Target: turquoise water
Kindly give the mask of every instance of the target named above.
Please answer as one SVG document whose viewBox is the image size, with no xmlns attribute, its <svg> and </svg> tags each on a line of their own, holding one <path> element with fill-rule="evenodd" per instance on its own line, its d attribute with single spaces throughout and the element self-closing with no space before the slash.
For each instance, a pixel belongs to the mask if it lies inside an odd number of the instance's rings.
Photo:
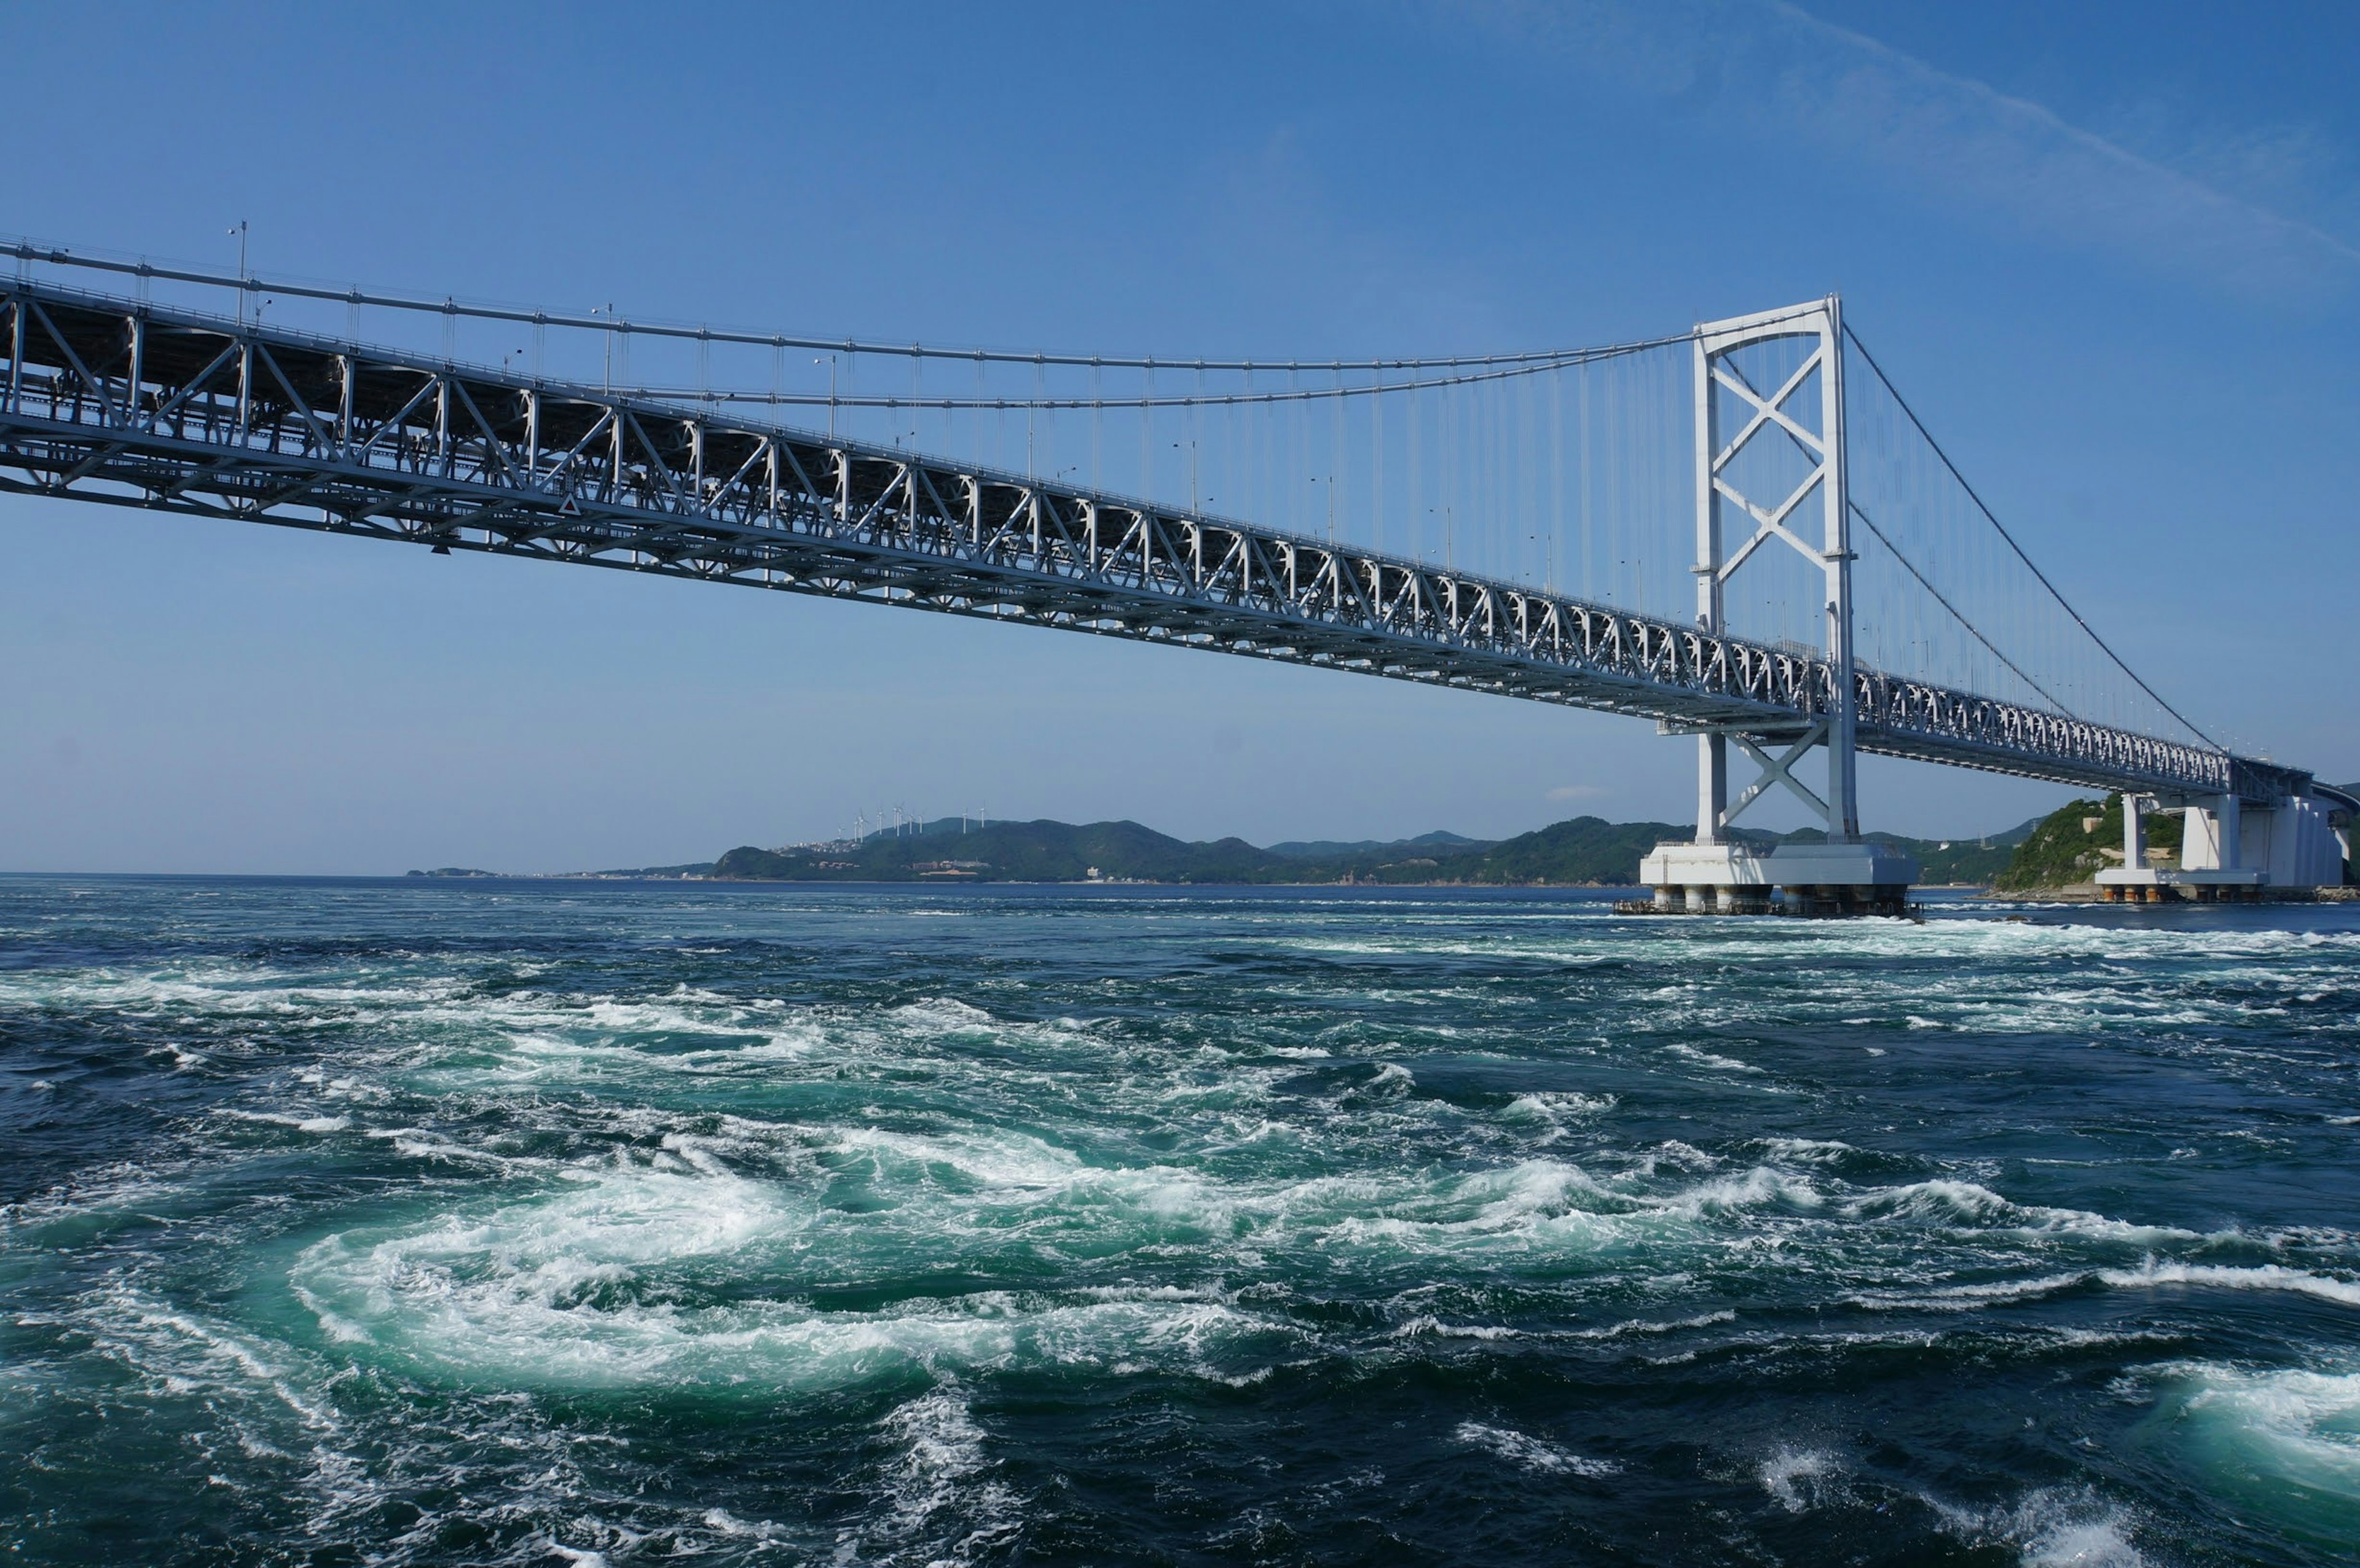
<svg viewBox="0 0 2360 1568">
<path fill-rule="evenodd" d="M 2019 924 L 1957 905 L 1925 923 L 1621 919 L 1587 895 L 1379 890 L 863 889 L 564 884 L 0 878 L 0 1539 L 14 1562 L 511 1563 L 2348 1563 L 2360 1543 L 2360 908 L 2049 912 Z"/>
</svg>

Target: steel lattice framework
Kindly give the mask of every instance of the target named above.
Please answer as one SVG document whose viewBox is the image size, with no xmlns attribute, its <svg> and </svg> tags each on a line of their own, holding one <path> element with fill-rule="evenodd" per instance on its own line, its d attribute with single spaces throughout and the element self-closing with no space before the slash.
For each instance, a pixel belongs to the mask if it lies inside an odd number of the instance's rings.
<svg viewBox="0 0 2360 1568">
<path fill-rule="evenodd" d="M 0 285 L 0 489 L 849 598 L 1319 666 L 1652 718 L 1670 727 L 1735 726 L 1762 736 L 1805 736 L 1835 711 L 1836 669 L 1827 659 L 1168 506 L 630 397 L 31 281 Z M 2310 782 L 2292 769 L 1856 667 L 1852 682 L 1860 749 L 2100 789 L 2276 798 Z"/>
</svg>

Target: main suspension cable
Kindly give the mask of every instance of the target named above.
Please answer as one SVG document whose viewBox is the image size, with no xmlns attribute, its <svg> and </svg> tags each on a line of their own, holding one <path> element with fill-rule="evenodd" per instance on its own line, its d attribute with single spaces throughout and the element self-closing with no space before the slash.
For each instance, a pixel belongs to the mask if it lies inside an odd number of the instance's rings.
<svg viewBox="0 0 2360 1568">
<path fill-rule="evenodd" d="M 1599 349 L 1579 348 L 1475 355 L 1313 360 L 1271 360 L 1104 355 L 961 348 L 712 328 L 598 314 L 582 314 L 458 301 L 454 295 L 437 299 L 272 278 L 253 272 L 225 273 L 191 266 L 170 266 L 70 250 L 21 238 L 0 240 L 0 255 L 27 262 L 239 290 L 243 297 L 264 293 L 426 314 L 694 342 L 923 359 L 1152 371 L 1158 368 L 1249 373 L 1272 370 L 1364 371 L 1372 372 L 1579 363 L 1582 355 L 1632 352 L 1688 341 L 1693 332 Z"/>
<path fill-rule="evenodd" d="M 1480 383 L 1536 377 L 1566 368 L 1630 356 L 1689 341 L 1690 333 L 1672 337 L 1568 353 L 1502 367 L 1406 380 L 1228 393 L 1196 393 L 1162 396 L 1001 398 L 741 391 L 673 387 L 641 387 L 621 390 L 620 395 L 683 403 L 885 408 L 1038 410 L 1191 408 L 1221 406 L 1263 405 L 1372 397 Z M 1194 369 L 1194 362 L 1158 362 L 1165 368 Z M 1328 371 L 1331 365 L 1306 364 L 1298 368 Z"/>
</svg>

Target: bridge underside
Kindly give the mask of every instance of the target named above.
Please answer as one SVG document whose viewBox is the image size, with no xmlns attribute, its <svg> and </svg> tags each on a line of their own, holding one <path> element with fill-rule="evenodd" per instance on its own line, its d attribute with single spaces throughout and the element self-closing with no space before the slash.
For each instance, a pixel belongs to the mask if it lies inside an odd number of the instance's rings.
<svg viewBox="0 0 2360 1568">
<path fill-rule="evenodd" d="M 32 283 L 0 289 L 0 489 L 876 602 L 1345 670 L 1778 739 L 1804 735 L 1828 711 L 1836 676 L 1824 659 L 1163 506 L 657 404 Z M 1854 676 L 1861 750 L 2093 788 L 2273 800 L 2309 784 L 2301 772 L 1863 669 Z"/>
</svg>

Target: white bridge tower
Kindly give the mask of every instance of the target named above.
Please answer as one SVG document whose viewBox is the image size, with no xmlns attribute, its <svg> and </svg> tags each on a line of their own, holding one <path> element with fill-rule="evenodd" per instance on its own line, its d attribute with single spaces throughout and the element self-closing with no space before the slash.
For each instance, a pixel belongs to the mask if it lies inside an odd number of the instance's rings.
<svg viewBox="0 0 2360 1568">
<path fill-rule="evenodd" d="M 1655 889 L 1657 909 L 1765 913 L 1780 892 L 1797 909 L 1813 913 L 1900 913 L 1920 868 L 1912 859 L 1861 839 L 1859 822 L 1855 735 L 1859 700 L 1854 669 L 1852 562 L 1845 452 L 1841 300 L 1832 296 L 1808 305 L 1703 324 L 1695 336 L 1695 442 L 1697 622 L 1701 631 L 1724 635 L 1729 583 L 1759 550 L 1787 548 L 1813 565 L 1824 581 L 1824 665 L 1829 673 L 1819 711 L 1791 727 L 1665 724 L 1666 733 L 1696 735 L 1699 757 L 1698 828 L 1693 842 L 1661 844 L 1643 861 L 1642 879 Z M 1772 788 L 1785 788 L 1825 822 L 1824 843 L 1782 844 L 1768 854 L 1732 840 L 1728 829 Z M 1739 351 L 1784 339 L 1803 352 L 1775 386 L 1755 387 L 1735 359 Z M 1824 797 L 1793 772 L 1813 748 L 1824 748 L 1828 764 Z M 1805 469 L 1743 462 L 1763 441 L 1799 452 Z M 1760 772 L 1732 800 L 1729 786 L 1729 756 L 1732 744 Z M 1731 524 L 1743 538 L 1730 549 Z M 1777 493 L 1747 494 L 1767 484 Z"/>
</svg>

